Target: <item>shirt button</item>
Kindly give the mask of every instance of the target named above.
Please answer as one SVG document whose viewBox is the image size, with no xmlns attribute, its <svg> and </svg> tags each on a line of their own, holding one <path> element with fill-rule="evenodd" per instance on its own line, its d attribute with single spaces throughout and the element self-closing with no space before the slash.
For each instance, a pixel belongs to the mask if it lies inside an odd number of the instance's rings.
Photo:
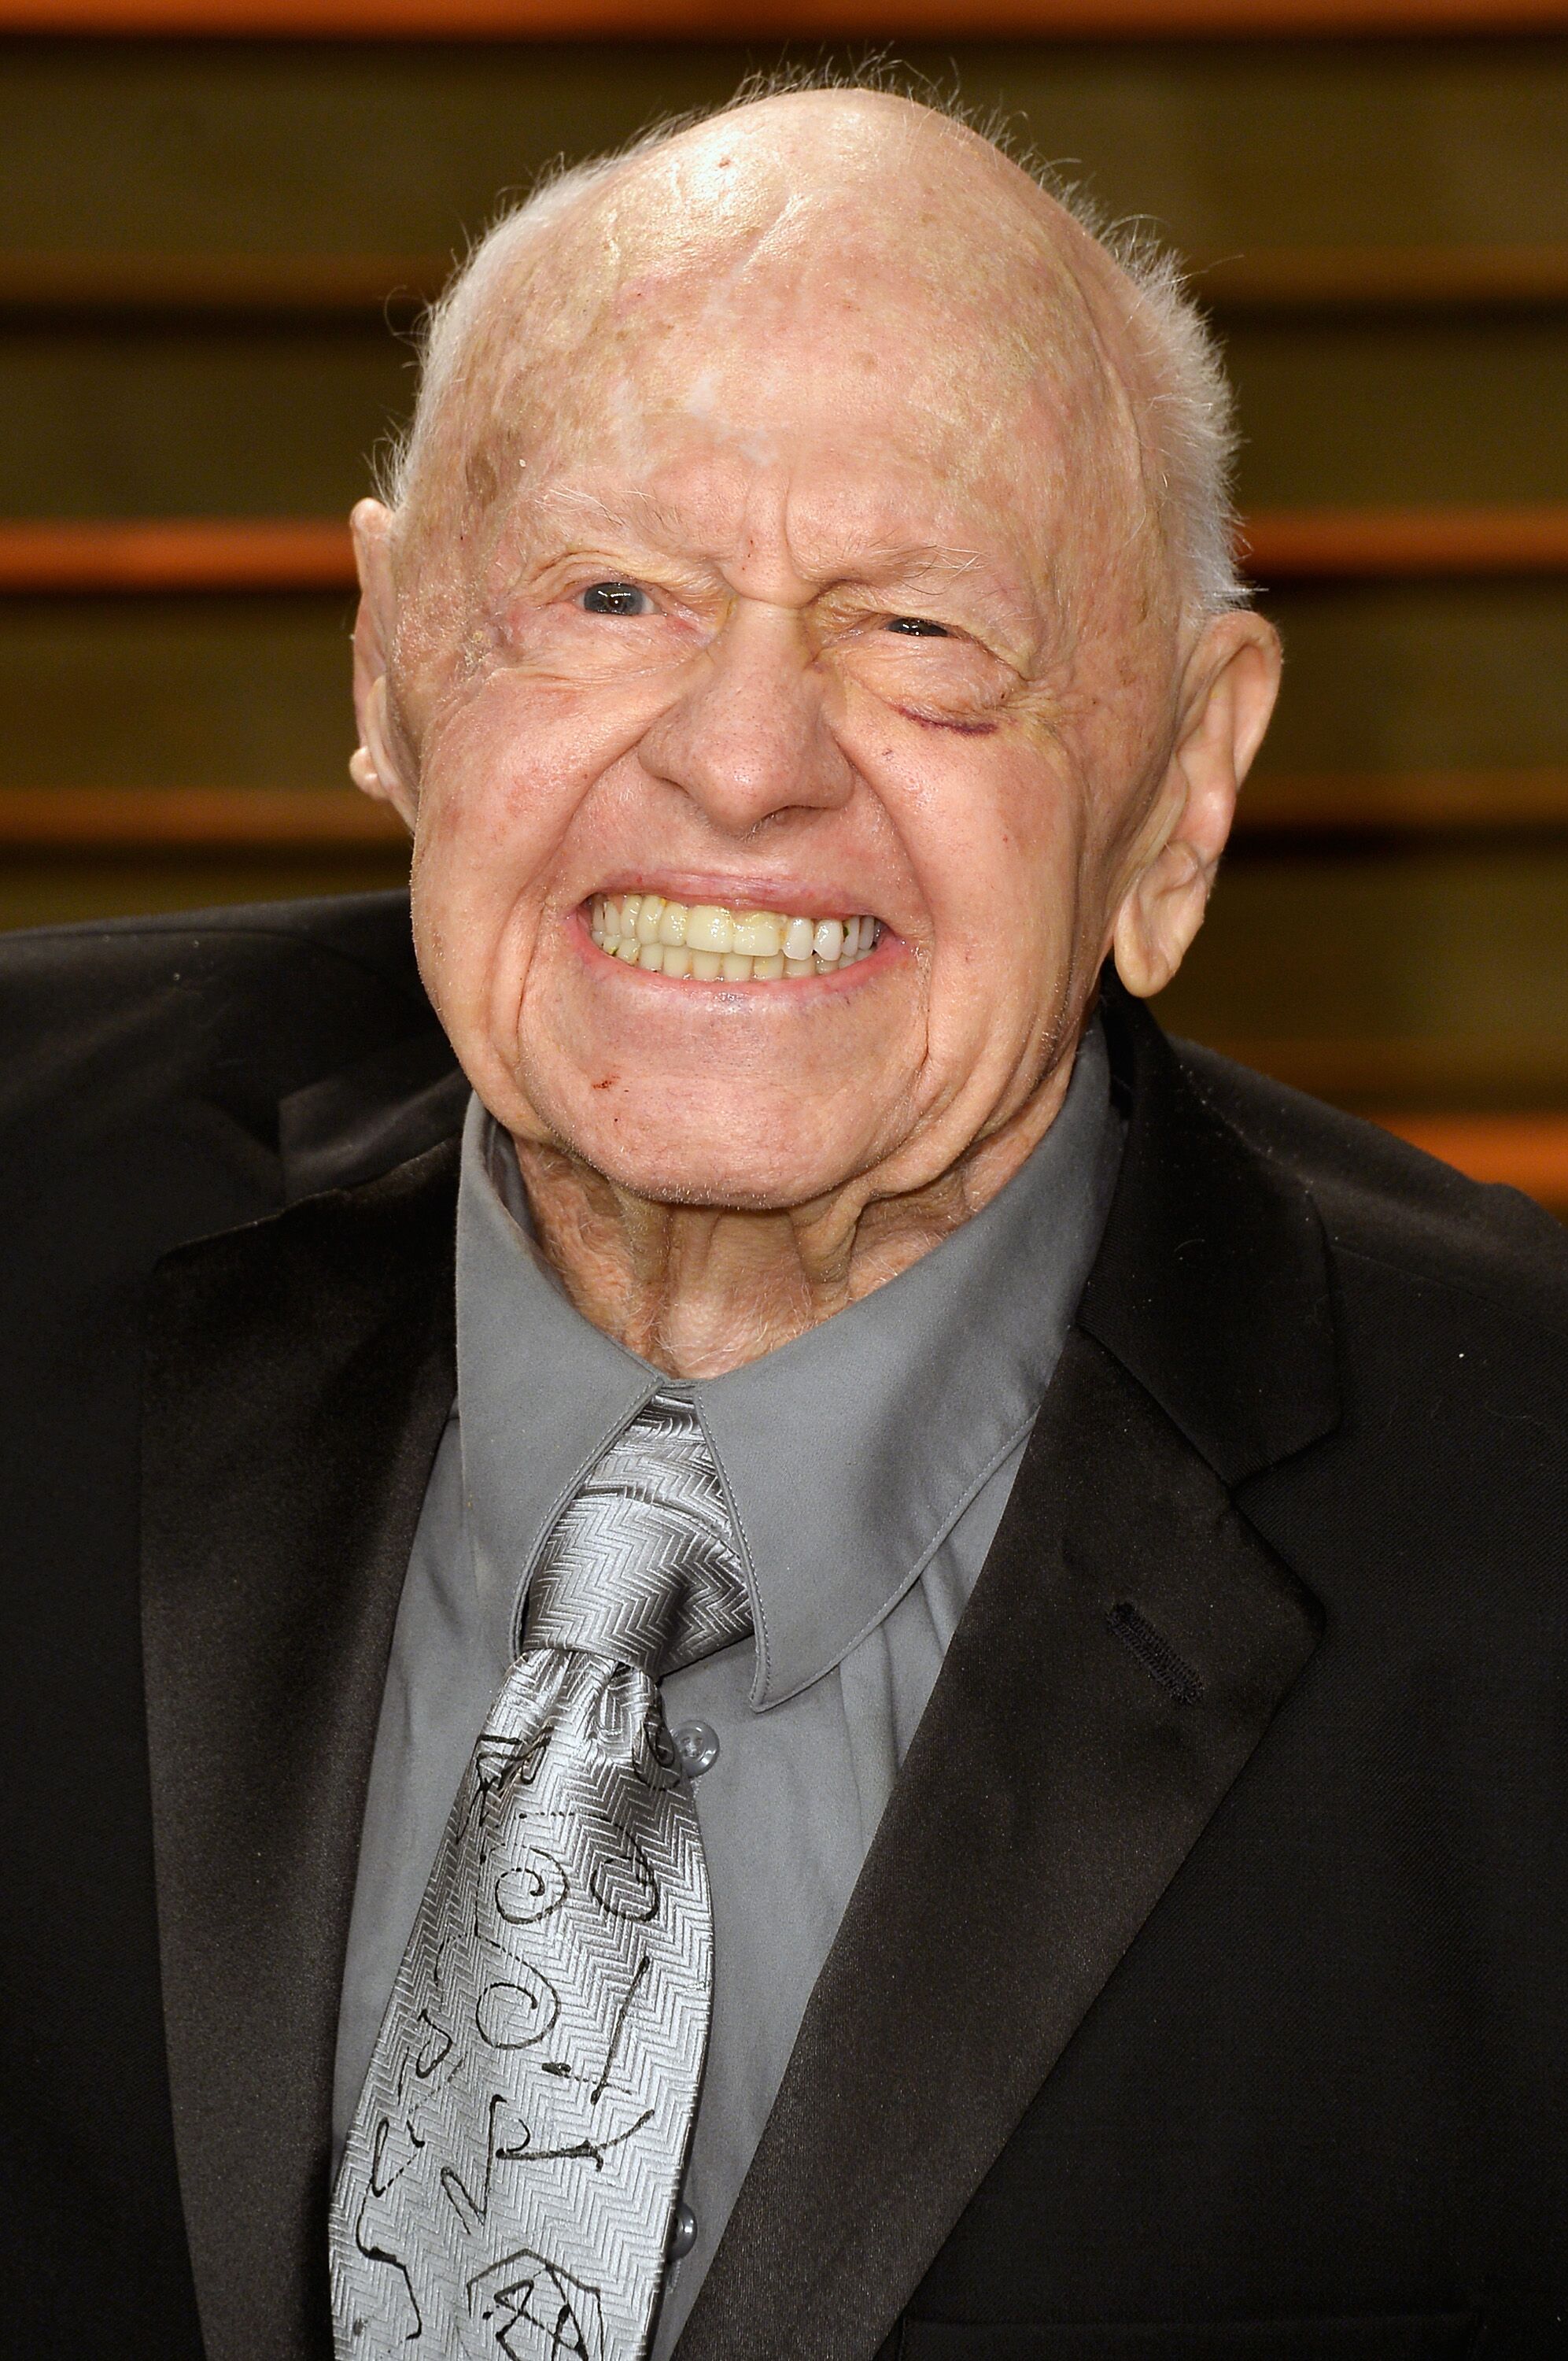
<svg viewBox="0 0 1568 2361">
<path fill-rule="evenodd" d="M 710 1769 L 718 1760 L 719 1752 L 719 1739 L 711 1726 L 699 1719 L 682 1723 L 673 1733 L 674 1745 L 683 1769 L 688 1779 L 695 1780 Z"/>
<path fill-rule="evenodd" d="M 694 2246 L 697 2233 L 696 2219 L 692 2210 L 683 2200 L 677 2205 L 669 2240 L 668 2261 L 672 2265 L 679 2262 Z"/>
</svg>

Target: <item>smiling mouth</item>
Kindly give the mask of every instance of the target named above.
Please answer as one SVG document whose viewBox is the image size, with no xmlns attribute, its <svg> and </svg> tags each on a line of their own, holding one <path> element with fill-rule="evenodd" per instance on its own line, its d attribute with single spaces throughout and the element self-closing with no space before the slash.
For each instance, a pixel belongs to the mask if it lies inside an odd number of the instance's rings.
<svg viewBox="0 0 1568 2361">
<path fill-rule="evenodd" d="M 652 893 L 592 897 L 587 913 L 592 941 L 608 955 L 648 972 L 696 982 L 767 982 L 835 973 L 869 956 L 882 936 L 881 921 L 868 915 L 817 918 L 771 910 L 679 903 Z"/>
</svg>

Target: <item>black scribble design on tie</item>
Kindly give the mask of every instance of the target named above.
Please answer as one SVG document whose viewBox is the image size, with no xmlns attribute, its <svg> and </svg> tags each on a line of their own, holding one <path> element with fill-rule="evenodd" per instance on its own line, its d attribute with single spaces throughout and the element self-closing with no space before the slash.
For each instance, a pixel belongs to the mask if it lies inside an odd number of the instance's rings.
<svg viewBox="0 0 1568 2361">
<path fill-rule="evenodd" d="M 483 2224 L 488 2216 L 495 2163 L 498 2158 L 497 2138 L 497 2119 L 505 2100 L 503 2094 L 496 2093 L 489 2102 L 483 2187 L 477 2198 L 469 2190 L 455 2168 L 445 2165 L 439 2172 L 440 2184 L 466 2235 L 471 2237 Z"/>
<path fill-rule="evenodd" d="M 601 2291 L 526 2247 L 510 2254 L 468 2282 L 466 2292 L 471 2315 L 492 2326 L 498 2349 L 510 2361 L 605 2361 Z"/>
<path fill-rule="evenodd" d="M 421 2009 L 417 2022 L 427 2029 L 419 2052 L 412 2059 L 414 2074 L 419 2081 L 427 2081 L 450 2056 L 454 2047 L 453 2036 L 446 2028 L 436 2024 L 426 2010 Z"/>
<path fill-rule="evenodd" d="M 530 2144 L 526 2127 L 524 2140 L 518 2145 L 495 2149 L 496 2160 L 533 2164 L 559 2160 L 591 2160 L 597 2171 L 602 2171 L 605 2156 L 610 2151 L 623 2145 L 653 2118 L 654 2111 L 651 2106 L 620 2133 L 598 2140 L 587 2137 L 575 2143 L 549 2148 L 533 2148 Z"/>
<path fill-rule="evenodd" d="M 661 1899 L 659 1883 L 638 1839 L 628 1830 L 605 1830 L 607 1841 L 598 1849 L 589 1874 L 589 1888 L 594 1898 L 609 1916 L 634 1924 L 648 1922 L 657 1915 Z"/>
<path fill-rule="evenodd" d="M 373 2142 L 367 2193 L 367 2197 L 379 2199 L 393 2186 L 406 2169 L 411 2159 L 405 2158 L 395 2171 L 384 2175 L 385 2156 L 391 2126 L 389 2118 L 382 2117 L 378 2124 Z"/>
<path fill-rule="evenodd" d="M 492 2049 L 513 2050 L 529 2048 L 544 2038 L 554 2028 L 560 2015 L 560 1997 L 546 1978 L 525 1963 L 519 1963 L 516 1972 L 518 1979 L 492 1982 L 481 1991 L 475 2006 L 475 2023 L 480 2037 Z"/>
<path fill-rule="evenodd" d="M 493 1887 L 494 1907 L 499 1917 L 509 1926 L 521 1927 L 535 1926 L 559 1909 L 569 1893 L 569 1880 L 564 1864 L 554 1855 L 536 1846 L 527 1846 L 517 1861 L 496 1877 Z"/>
<path fill-rule="evenodd" d="M 590 2096 L 590 2104 L 597 2105 L 605 2093 L 620 2045 L 629 2014 L 639 1991 L 650 1970 L 650 1958 L 645 1951 L 640 1959 L 629 1987 L 618 2009 L 601 2072 Z"/>
<path fill-rule="evenodd" d="M 569 2079 L 573 2071 L 571 2065 L 567 2061 L 553 2060 L 543 2062 L 540 2070 L 545 2074 L 563 2079 Z"/>
<path fill-rule="evenodd" d="M 484 1797 L 513 1786 L 532 1784 L 549 1743 L 550 1731 L 521 1741 L 503 1731 L 486 1730 L 477 1741 L 474 1757 L 477 1794 Z"/>
<path fill-rule="evenodd" d="M 368 2262 L 384 2264 L 400 2278 L 408 2307 L 412 2316 L 412 2324 L 404 2334 L 403 2343 L 410 2344 L 421 2340 L 423 2333 L 423 2317 L 414 2291 L 413 2282 L 407 2264 L 398 2254 L 367 2237 L 365 2227 L 365 2213 L 377 2191 L 367 2186 L 356 2224 L 355 2237 L 358 2252 Z M 361 2320 L 356 2323 L 356 2333 L 367 2323 Z"/>
</svg>

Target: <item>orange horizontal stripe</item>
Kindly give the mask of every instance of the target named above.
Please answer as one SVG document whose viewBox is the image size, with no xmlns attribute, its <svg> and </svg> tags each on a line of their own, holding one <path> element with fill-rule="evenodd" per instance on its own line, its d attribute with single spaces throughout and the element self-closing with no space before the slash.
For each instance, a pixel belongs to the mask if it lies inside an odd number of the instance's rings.
<svg viewBox="0 0 1568 2361">
<path fill-rule="evenodd" d="M 1243 522 L 1240 550 L 1248 573 L 1265 584 L 1301 578 L 1398 577 L 1561 571 L 1568 568 L 1568 502 L 1529 506 L 1302 510 L 1257 511 Z"/>
<path fill-rule="evenodd" d="M 362 843 L 397 836 L 400 825 L 380 807 L 345 790 L 151 789 L 126 788 L 0 789 L 0 847 L 251 843 Z M 1243 799 L 1236 832 L 1245 839 L 1289 839 L 1315 832 L 1414 836 L 1469 831 L 1568 829 L 1568 770 L 1515 773 L 1276 776 L 1248 785 Z"/>
<path fill-rule="evenodd" d="M 1477 1180 L 1507 1183 L 1554 1206 L 1568 1204 L 1568 1115 L 1410 1115 L 1384 1112 L 1376 1118 L 1386 1128 Z"/>
<path fill-rule="evenodd" d="M 296 789 L 202 788 L 154 789 L 125 788 L 0 789 L 0 853 L 54 852 L 94 853 L 247 851 L 349 851 L 408 846 L 407 833 L 394 811 L 347 788 Z"/>
<path fill-rule="evenodd" d="M 369 39 L 698 38 L 712 40 L 863 38 L 974 39 L 1000 36 L 1053 38 L 1237 38 L 1490 35 L 1568 29 L 1565 0 L 755 0 L 741 21 L 728 0 L 0 0 L 0 32 L 17 33 Z"/>
<path fill-rule="evenodd" d="M 0 849 L 254 845 L 360 845 L 400 840 L 400 825 L 388 809 L 345 789 L 121 788 L 0 789 Z M 1237 832 L 1266 840 L 1319 831 L 1416 835 L 1468 829 L 1568 829 L 1568 770 L 1510 773 L 1297 776 L 1280 774 L 1247 786 Z"/>
<path fill-rule="evenodd" d="M 120 788 L 0 789 L 0 850 L 234 845 L 359 845 L 400 840 L 400 825 L 388 809 L 345 789 Z M 1568 829 L 1568 770 L 1472 774 L 1277 775 L 1248 785 L 1237 832 L 1264 840 L 1318 832 L 1418 835 L 1462 830 Z"/>
<path fill-rule="evenodd" d="M 107 519 L 0 522 L 0 592 L 300 590 L 353 588 L 356 574 L 347 526 L 334 520 L 196 518 L 146 521 Z"/>
<path fill-rule="evenodd" d="M 0 521 L 0 592 L 239 591 L 351 588 L 355 576 L 347 527 L 334 520 L 187 518 L 161 520 Z M 1241 541 L 1247 569 L 1266 585 L 1299 579 L 1568 571 L 1568 503 L 1528 508 L 1266 511 L 1247 520 Z"/>
</svg>

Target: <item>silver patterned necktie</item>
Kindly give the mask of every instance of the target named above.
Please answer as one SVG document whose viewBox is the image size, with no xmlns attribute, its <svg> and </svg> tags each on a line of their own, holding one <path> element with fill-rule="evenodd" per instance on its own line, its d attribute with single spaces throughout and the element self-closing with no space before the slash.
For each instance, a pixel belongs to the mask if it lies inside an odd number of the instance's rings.
<svg viewBox="0 0 1568 2361">
<path fill-rule="evenodd" d="M 711 2004 L 712 1912 L 700 1836 L 655 1686 L 658 1678 L 750 1633 L 751 1615 L 718 1476 L 694 1409 L 676 1396 L 656 1396 L 598 1463 L 551 1532 L 529 1587 L 522 1648 L 498 1695 L 459 1789 L 377 2042 L 334 2192 L 330 2236 L 337 2361 L 641 2361 L 652 2333 L 702 2072 Z"/>
</svg>

